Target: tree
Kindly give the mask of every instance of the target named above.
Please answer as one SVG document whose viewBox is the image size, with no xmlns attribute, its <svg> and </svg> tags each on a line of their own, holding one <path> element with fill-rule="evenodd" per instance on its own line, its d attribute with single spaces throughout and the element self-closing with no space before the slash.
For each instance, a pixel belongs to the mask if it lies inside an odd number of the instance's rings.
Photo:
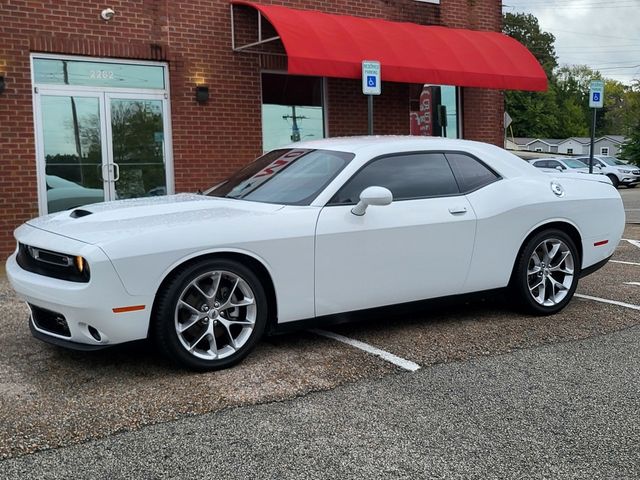
<svg viewBox="0 0 640 480">
<path fill-rule="evenodd" d="M 619 153 L 619 157 L 640 166 L 640 120 L 639 120 L 630 134 L 627 140 L 623 145 Z"/>
<path fill-rule="evenodd" d="M 513 120 L 512 126 L 514 135 L 519 136 L 552 137 L 559 128 L 559 114 L 555 91 L 550 80 L 550 88 L 545 92 L 505 91 L 505 108 Z M 543 67 L 548 78 L 552 79 L 553 71 L 557 66 L 557 59 L 554 46 L 555 38 L 551 33 L 541 31 L 537 18 L 531 14 L 517 13 L 505 13 L 503 21 L 503 32 L 519 41 L 531 51 Z"/>
<path fill-rule="evenodd" d="M 554 69 L 558 66 L 554 44 L 555 38 L 553 34 L 541 30 L 537 18 L 531 14 L 517 13 L 505 13 L 503 19 L 503 33 L 517 40 L 529 49 L 540 63 L 545 71 L 547 77 L 551 77 Z"/>
</svg>

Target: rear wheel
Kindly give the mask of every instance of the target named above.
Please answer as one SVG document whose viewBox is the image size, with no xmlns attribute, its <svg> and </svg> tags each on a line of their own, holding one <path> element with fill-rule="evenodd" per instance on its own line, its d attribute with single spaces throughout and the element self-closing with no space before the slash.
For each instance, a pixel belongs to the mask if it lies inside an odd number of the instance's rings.
<svg viewBox="0 0 640 480">
<path fill-rule="evenodd" d="M 619 181 L 616 175 L 610 174 L 606 175 L 608 176 L 612 183 L 615 188 L 617 188 L 619 185 Z"/>
<path fill-rule="evenodd" d="M 264 289 L 255 274 L 243 264 L 232 260 L 216 259 L 202 261 L 178 272 L 158 295 L 153 337 L 160 350 L 172 359 L 183 365 L 196 370 L 215 370 L 229 367 L 239 362 L 250 352 L 264 332 L 267 318 L 267 304 Z"/>
<path fill-rule="evenodd" d="M 571 299 L 577 286 L 579 271 L 579 260 L 576 247 L 571 238 L 560 230 L 550 229 L 537 234 L 528 241 L 522 250 L 516 264 L 512 286 L 521 306 L 528 312 L 540 315 L 547 315 L 555 313 L 563 309 Z"/>
</svg>

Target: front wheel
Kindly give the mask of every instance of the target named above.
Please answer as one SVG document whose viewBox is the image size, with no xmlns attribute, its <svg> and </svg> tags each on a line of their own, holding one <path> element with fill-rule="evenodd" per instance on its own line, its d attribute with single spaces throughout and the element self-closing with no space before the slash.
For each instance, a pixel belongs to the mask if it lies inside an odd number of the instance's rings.
<svg viewBox="0 0 640 480">
<path fill-rule="evenodd" d="M 619 184 L 619 180 L 617 176 L 610 174 L 608 175 L 607 175 L 611 181 L 613 186 L 616 188 L 618 188 Z"/>
<path fill-rule="evenodd" d="M 550 229 L 537 234 L 526 243 L 520 254 L 516 264 L 512 286 L 521 306 L 527 311 L 539 315 L 548 315 L 558 312 L 564 308 L 573 296 L 577 286 L 580 267 L 577 251 L 574 243 L 570 237 L 560 230 Z"/>
<path fill-rule="evenodd" d="M 264 289 L 256 275 L 244 265 L 235 261 L 223 259 L 209 259 L 187 267 L 177 272 L 158 295 L 154 328 L 152 332 L 153 339 L 163 353 L 184 366 L 197 370 L 215 370 L 229 367 L 239 362 L 250 352 L 264 332 L 267 320 L 267 303 Z"/>
</svg>

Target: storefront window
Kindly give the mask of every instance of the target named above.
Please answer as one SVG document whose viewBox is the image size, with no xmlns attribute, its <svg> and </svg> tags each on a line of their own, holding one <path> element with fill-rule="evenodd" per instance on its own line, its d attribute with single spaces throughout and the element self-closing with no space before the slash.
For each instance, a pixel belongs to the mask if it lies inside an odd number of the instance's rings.
<svg viewBox="0 0 640 480">
<path fill-rule="evenodd" d="M 411 90 L 410 115 L 410 127 L 411 135 L 434 136 L 453 138 L 458 138 L 458 103 L 457 99 L 458 89 L 453 86 L 429 85 L 414 85 Z"/>
<path fill-rule="evenodd" d="M 324 138 L 324 115 L 322 101 L 323 85 L 322 78 L 278 74 L 262 73 L 262 114 L 263 150 L 268 151 L 294 142 Z"/>
<path fill-rule="evenodd" d="M 77 85 L 99 87 L 165 89 L 163 66 L 105 62 L 84 61 L 42 58 L 34 58 L 34 84 L 71 85 Z"/>
</svg>

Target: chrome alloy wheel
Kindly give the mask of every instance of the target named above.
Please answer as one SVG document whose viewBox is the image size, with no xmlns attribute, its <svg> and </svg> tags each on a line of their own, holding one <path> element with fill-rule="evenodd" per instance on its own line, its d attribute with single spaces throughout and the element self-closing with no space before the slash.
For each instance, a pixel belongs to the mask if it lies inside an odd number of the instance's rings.
<svg viewBox="0 0 640 480">
<path fill-rule="evenodd" d="M 570 249 L 561 239 L 547 238 L 540 243 L 533 251 L 528 261 L 527 274 L 527 281 L 530 294 L 537 303 L 544 306 L 554 306 L 561 302 L 566 297 L 574 282 L 574 259 Z"/>
<path fill-rule="evenodd" d="M 226 271 L 215 270 L 200 275 L 186 286 L 179 295 L 175 310 L 175 330 L 181 344 L 190 355 L 206 360 L 219 360 L 234 354 L 248 341 L 254 329 L 257 316 L 257 307 L 254 293 L 247 282 L 237 274 Z"/>
</svg>

